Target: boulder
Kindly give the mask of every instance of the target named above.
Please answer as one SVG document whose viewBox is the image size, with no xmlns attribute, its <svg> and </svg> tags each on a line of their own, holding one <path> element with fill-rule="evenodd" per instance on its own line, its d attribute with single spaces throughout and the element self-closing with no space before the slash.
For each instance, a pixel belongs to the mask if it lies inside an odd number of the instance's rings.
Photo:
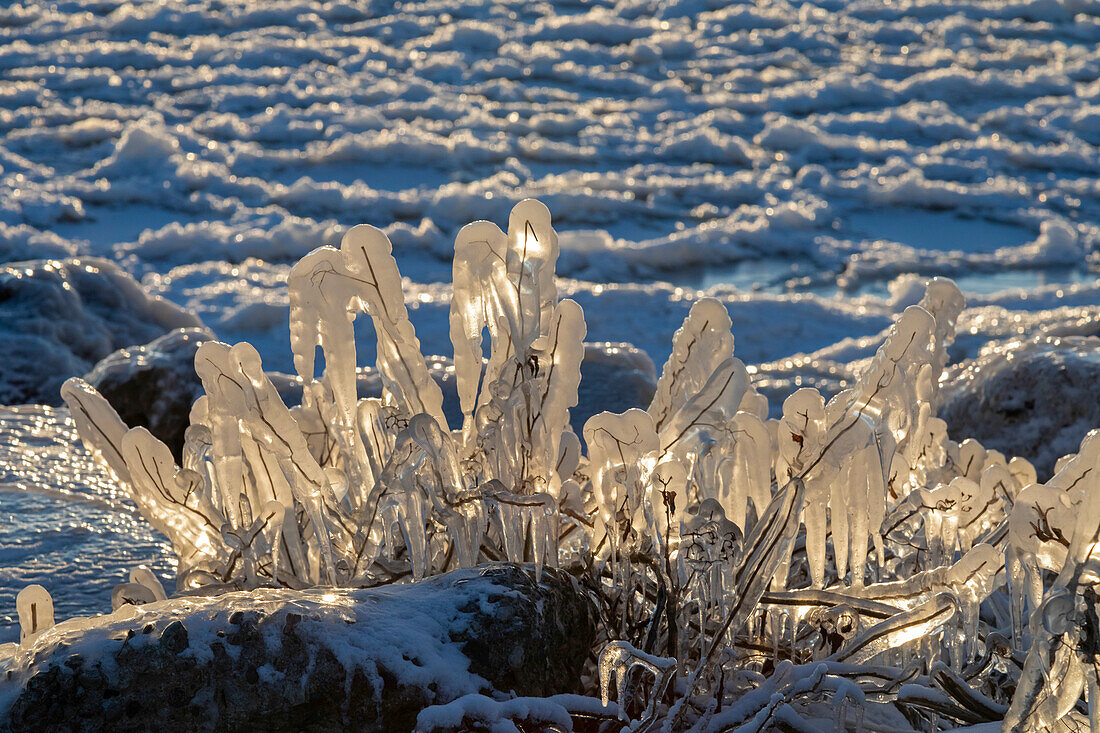
<svg viewBox="0 0 1100 733">
<path fill-rule="evenodd" d="M 1029 341 L 1012 340 L 988 345 L 978 357 L 951 368 L 943 393 L 944 402 L 939 414 L 947 423 L 950 435 L 957 440 L 973 436 L 985 447 L 998 450 L 1008 456 L 1022 456 L 1033 463 L 1041 480 L 1049 479 L 1059 456 L 1077 452 L 1080 441 L 1091 429 L 1100 427 L 1100 402 L 1094 393 L 1100 378 L 1100 337 L 1068 337 L 1042 337 Z"/>
<path fill-rule="evenodd" d="M 578 391 L 578 405 L 570 411 L 571 422 L 579 437 L 585 423 L 590 417 L 603 411 L 620 413 L 635 407 L 644 409 L 649 406 L 656 388 L 657 375 L 653 361 L 646 353 L 628 343 L 602 342 L 586 342 L 584 355 L 581 366 L 581 380 Z"/>
<path fill-rule="evenodd" d="M 61 404 L 59 388 L 68 377 L 86 374 L 96 362 L 122 347 L 145 343 L 172 329 L 202 326 L 197 318 L 169 302 L 146 293 L 133 278 L 111 262 L 95 258 L 59 260 L 37 260 L 0 266 L 0 340 L 5 346 L 0 352 L 0 404 Z"/>
<path fill-rule="evenodd" d="M 194 356 L 199 344 L 216 337 L 206 328 L 175 329 L 142 346 L 121 349 L 104 358 L 83 378 L 108 400 L 126 424 L 132 427 L 144 426 L 171 449 L 178 461 L 181 455 L 192 403 L 205 392 L 194 366 Z"/>
<path fill-rule="evenodd" d="M 0 732 L 62 730 L 73 724 L 83 731 L 159 731 L 253 730 L 276 731 L 410 731 L 422 709 L 473 694 L 542 696 L 575 691 L 596 632 L 595 611 L 575 580 L 560 571 L 546 568 L 537 584 L 529 568 L 504 563 L 456 571 L 417 583 L 370 589 L 259 589 L 206 597 L 180 597 L 138 607 L 126 606 L 111 615 L 66 621 L 48 630 L 24 648 L 8 645 L 0 660 Z"/>
</svg>

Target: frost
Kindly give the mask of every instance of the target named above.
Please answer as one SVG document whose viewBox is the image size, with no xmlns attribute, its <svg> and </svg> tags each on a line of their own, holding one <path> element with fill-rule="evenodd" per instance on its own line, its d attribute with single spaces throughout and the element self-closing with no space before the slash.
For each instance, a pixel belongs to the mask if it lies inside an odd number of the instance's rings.
<svg viewBox="0 0 1100 733">
<path fill-rule="evenodd" d="M 830 689 L 838 695 L 837 720 L 852 703 L 865 715 L 866 695 L 970 723 L 968 704 L 1026 726 L 1048 723 L 1076 705 L 1093 674 L 1079 662 L 1088 603 L 1097 582 L 1096 479 L 1100 440 L 1091 434 L 1045 485 L 1027 461 L 988 449 L 975 439 L 953 440 L 939 416 L 940 384 L 964 301 L 952 281 L 934 278 L 919 301 L 905 309 L 852 386 L 827 401 L 815 389 L 801 388 L 786 398 L 776 419 L 734 349 L 731 318 L 719 300 L 695 302 L 678 332 L 648 408 L 595 414 L 576 435 L 569 411 L 577 404 L 586 325 L 580 305 L 559 298 L 554 278 L 559 246 L 546 206 L 529 199 L 513 208 L 506 233 L 487 221 L 467 225 L 456 237 L 450 325 L 461 424 L 450 425 L 412 324 L 390 241 L 382 230 L 362 225 L 347 231 L 339 248 L 317 248 L 289 271 L 291 346 L 304 393 L 301 406 L 287 407 L 250 344 L 203 343 L 194 360 L 206 393 L 193 406 L 181 464 L 145 428 L 128 428 L 96 390 L 74 378 L 62 390 L 82 438 L 179 555 L 177 591 L 268 586 L 367 586 L 415 579 L 492 560 L 565 567 L 600 603 L 604 641 L 598 676 L 605 706 L 615 686 L 620 716 L 644 728 L 716 730 L 717 720 L 757 726 L 780 720 L 790 727 Z M 381 397 L 359 399 L 354 318 L 365 312 L 374 328 Z M 156 576 L 137 567 L 110 599 L 119 614 L 166 597 Z M 645 694 L 632 671 L 639 667 L 654 679 Z"/>
</svg>

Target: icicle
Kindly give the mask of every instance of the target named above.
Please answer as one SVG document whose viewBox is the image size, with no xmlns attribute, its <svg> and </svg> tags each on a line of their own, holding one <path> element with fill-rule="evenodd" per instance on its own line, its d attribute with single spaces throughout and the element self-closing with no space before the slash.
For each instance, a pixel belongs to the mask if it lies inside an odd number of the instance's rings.
<svg viewBox="0 0 1100 733">
<path fill-rule="evenodd" d="M 394 549 L 400 544 L 406 548 L 413 578 L 418 580 L 426 576 L 428 571 L 428 546 L 425 526 L 424 499 L 416 489 L 401 492 L 382 504 L 379 511 L 383 519 L 383 527 L 391 560 L 395 555 Z"/>
<path fill-rule="evenodd" d="M 464 417 L 464 442 L 470 442 L 473 431 L 473 417 L 483 370 L 482 333 L 485 328 L 495 331 L 497 325 L 487 287 L 492 269 L 506 259 L 507 243 L 505 234 L 493 223 L 481 221 L 464 226 L 456 236 L 453 264 L 453 291 L 450 314 L 450 332 L 460 404 Z"/>
<path fill-rule="evenodd" d="M 675 413 L 666 416 L 659 431 L 662 454 L 673 452 L 682 458 L 689 452 L 683 441 L 694 432 L 716 424 L 722 424 L 734 416 L 748 386 L 748 377 L 746 369 L 740 360 L 731 357 L 718 365 L 705 383 Z"/>
<path fill-rule="evenodd" d="M 406 309 L 400 276 L 388 237 L 379 229 L 366 225 L 358 225 L 349 230 L 342 239 L 341 246 L 349 274 L 361 282 L 356 297 L 373 320 L 378 341 L 377 364 L 386 391 L 411 414 L 424 412 L 430 415 L 441 425 L 447 425 L 442 410 L 442 393 L 428 371 Z"/>
<path fill-rule="evenodd" d="M 755 415 L 742 411 L 736 413 L 730 423 L 732 441 L 723 469 L 728 472 L 722 476 L 718 498 L 730 519 L 745 532 L 748 502 L 752 501 L 757 516 L 762 513 L 771 499 L 771 472 L 772 450 L 771 440 L 764 422 Z"/>
<path fill-rule="evenodd" d="M 557 565 L 557 526 L 552 520 L 556 513 L 557 505 L 555 499 L 548 494 L 517 494 L 504 490 L 500 482 L 494 480 L 482 488 L 482 494 L 495 511 L 502 536 L 507 560 L 514 562 L 524 562 L 529 537 L 537 573 L 541 573 L 543 565 Z"/>
<path fill-rule="evenodd" d="M 648 718 L 663 694 L 676 668 L 676 659 L 651 655 L 637 649 L 625 641 L 613 641 L 608 643 L 600 654 L 599 668 L 602 704 L 606 707 L 610 701 L 610 686 L 614 682 L 617 692 L 618 713 L 620 720 L 628 720 L 626 713 L 628 678 L 634 668 L 639 667 L 650 672 L 655 678 L 642 719 Z"/>
<path fill-rule="evenodd" d="M 756 608 L 759 601 L 776 570 L 788 554 L 799 529 L 805 494 L 805 484 L 798 478 L 792 480 L 777 493 L 745 541 L 745 551 L 734 567 L 730 579 L 730 586 L 733 591 L 723 626 L 711 645 L 712 650 L 721 639 L 726 631 L 734 635 L 744 624 Z"/>
<path fill-rule="evenodd" d="M 597 507 L 597 530 L 607 535 L 614 564 L 620 541 L 618 521 L 620 512 L 627 517 L 634 517 L 644 497 L 643 480 L 647 461 L 654 466 L 660 445 L 651 416 L 642 410 L 633 409 L 621 414 L 603 412 L 587 420 L 583 431 L 589 451 L 590 468 L 592 472 L 593 492 Z"/>
<path fill-rule="evenodd" d="M 718 610 L 725 596 L 726 586 L 724 578 L 741 554 L 742 533 L 734 523 L 727 520 L 720 504 L 711 498 L 687 510 L 689 516 L 680 531 L 681 540 L 678 557 L 683 566 L 683 572 L 688 578 L 688 586 L 699 605 L 702 630 L 707 629 L 706 620 L 712 611 Z M 704 642 L 705 633 L 700 633 L 700 643 Z"/>
<path fill-rule="evenodd" d="M 580 379 L 580 367 L 584 353 L 583 340 L 587 332 L 582 308 L 572 300 L 562 300 L 553 312 L 548 332 L 546 349 L 537 356 L 537 375 L 542 384 L 537 411 L 533 414 L 527 430 L 531 460 L 527 469 L 527 476 L 534 479 L 536 487 L 556 494 L 560 485 L 556 471 L 562 435 L 569 428 L 569 410 L 577 404 Z"/>
</svg>

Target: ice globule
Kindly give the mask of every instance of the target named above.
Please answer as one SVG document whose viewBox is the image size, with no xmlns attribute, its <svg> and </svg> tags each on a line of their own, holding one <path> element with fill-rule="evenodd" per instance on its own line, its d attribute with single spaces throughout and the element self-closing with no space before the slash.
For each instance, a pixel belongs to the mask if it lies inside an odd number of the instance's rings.
<svg viewBox="0 0 1100 733">
<path fill-rule="evenodd" d="M 142 585 L 150 591 L 156 601 L 167 600 L 167 595 L 160 581 L 156 576 L 151 569 L 144 565 L 140 565 L 131 569 L 129 576 L 129 582 Z"/>
<path fill-rule="evenodd" d="M 111 607 L 114 612 L 125 605 L 141 605 L 155 602 L 157 599 L 151 590 L 145 586 L 137 583 L 128 582 L 117 585 L 111 592 Z"/>
<path fill-rule="evenodd" d="M 31 642 L 39 635 L 54 625 L 54 610 L 52 597 L 46 589 L 40 585 L 35 584 L 24 587 L 17 595 L 16 604 L 21 632 L 20 637 L 20 643 L 25 645 Z"/>
</svg>

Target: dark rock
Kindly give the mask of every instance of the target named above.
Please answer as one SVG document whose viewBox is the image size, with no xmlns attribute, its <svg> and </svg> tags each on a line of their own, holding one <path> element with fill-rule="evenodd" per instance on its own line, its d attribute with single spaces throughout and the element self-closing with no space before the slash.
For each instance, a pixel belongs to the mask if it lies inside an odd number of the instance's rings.
<svg viewBox="0 0 1100 733">
<path fill-rule="evenodd" d="M 0 405 L 29 403 L 61 405 L 60 386 L 69 377 L 85 374 L 98 361 L 119 348 L 145 343 L 172 329 L 202 326 L 198 319 L 173 304 L 145 292 L 133 278 L 109 261 L 93 258 L 62 260 L 37 260 L 0 266 L 0 353 Z"/>
<path fill-rule="evenodd" d="M 1077 452 L 1080 441 L 1091 429 L 1100 427 L 1100 402 L 1093 391 L 1100 378 L 1100 337 L 1042 337 L 1028 342 L 1014 341 L 990 346 L 978 357 L 952 368 L 943 392 L 944 402 L 940 412 L 953 439 L 976 438 L 985 448 L 999 450 L 1007 456 L 1022 456 L 1033 463 L 1041 481 L 1050 478 L 1058 457 Z"/>
<path fill-rule="evenodd" d="M 113 615 L 63 623 L 37 639 L 31 654 L 21 657 L 5 696 L 11 703 L 0 714 L 0 731 L 45 731 L 73 725 L 84 731 L 350 731 L 411 731 L 421 709 L 473 693 L 542 696 L 579 690 L 581 670 L 595 637 L 595 614 L 586 595 L 568 575 L 548 568 L 537 585 L 528 568 L 499 564 L 451 573 L 414 584 L 362 590 L 314 589 L 303 591 L 270 589 L 174 599 Z M 157 634 L 128 636 L 126 632 L 147 624 L 161 630 Z"/>
<path fill-rule="evenodd" d="M 172 654 L 179 654 L 188 648 L 188 634 L 186 629 L 180 621 L 174 621 L 167 626 L 162 633 L 160 641 L 163 648 L 168 652 Z"/>
<path fill-rule="evenodd" d="M 99 362 L 85 377 L 111 404 L 125 423 L 131 427 L 144 426 L 171 449 L 176 458 L 180 459 L 192 404 L 205 392 L 194 368 L 194 353 L 203 342 L 214 338 L 214 334 L 204 327 L 174 330 L 142 346 L 122 349 L 111 354 Z"/>
<path fill-rule="evenodd" d="M 578 404 L 570 413 L 571 423 L 579 437 L 584 424 L 590 417 L 603 411 L 620 413 L 635 407 L 644 409 L 649 406 L 656 388 L 656 369 L 650 357 L 644 352 L 627 343 L 595 342 L 585 344 L 585 352 L 581 367 L 581 380 L 578 392 Z"/>
</svg>

